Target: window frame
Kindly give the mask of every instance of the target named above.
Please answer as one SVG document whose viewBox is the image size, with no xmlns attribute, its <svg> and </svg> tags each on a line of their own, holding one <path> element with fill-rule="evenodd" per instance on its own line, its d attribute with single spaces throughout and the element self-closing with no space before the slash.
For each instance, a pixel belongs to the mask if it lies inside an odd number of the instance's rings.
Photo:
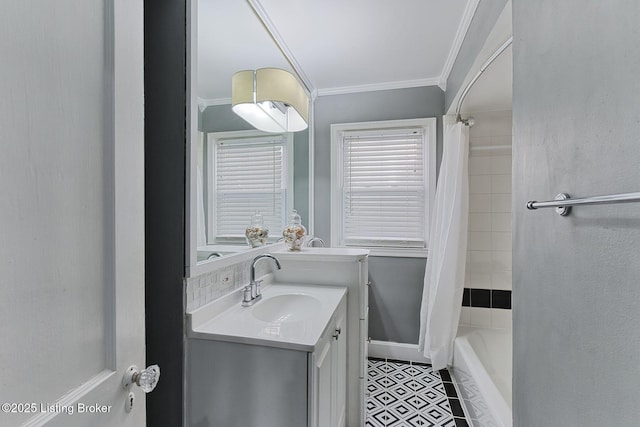
<svg viewBox="0 0 640 427">
<path fill-rule="evenodd" d="M 425 258 L 428 254 L 430 218 L 435 198 L 436 184 L 436 138 L 437 121 L 435 117 L 425 118 L 362 122 L 331 124 L 331 218 L 330 222 L 331 236 L 331 245 L 335 247 L 354 247 L 370 249 L 370 256 L 409 257 Z M 420 128 L 423 134 L 424 152 L 425 208 L 427 214 L 425 220 L 424 228 L 425 232 L 425 248 L 405 248 L 389 246 L 382 246 L 343 244 L 343 226 L 344 222 L 343 213 L 342 186 L 344 181 L 343 170 L 342 133 L 347 132 L 369 132 L 375 130 L 386 131 L 403 129 L 413 130 Z"/>
<path fill-rule="evenodd" d="M 283 164 L 284 170 L 285 195 L 284 199 L 285 205 L 282 212 L 282 223 L 286 225 L 289 212 L 293 209 L 294 157 L 294 136 L 292 132 L 278 133 L 270 133 L 257 130 L 241 131 L 211 132 L 206 133 L 206 140 L 204 144 L 204 155 L 206 171 L 204 171 L 206 186 L 204 190 L 206 197 L 205 204 L 207 209 L 205 213 L 206 231 L 206 240 L 208 245 L 223 244 L 246 244 L 245 237 L 228 237 L 218 240 L 215 223 L 216 201 L 214 196 L 216 188 L 216 174 L 214 173 L 216 161 L 216 145 L 218 141 L 223 140 L 228 143 L 237 138 L 239 143 L 246 143 L 241 139 L 256 138 L 272 139 L 279 136 L 283 138 L 284 156 Z M 274 230 L 270 229 L 268 242 L 272 243 L 276 241 L 281 234 L 281 230 Z M 247 216 L 247 227 L 250 223 L 250 216 Z"/>
</svg>

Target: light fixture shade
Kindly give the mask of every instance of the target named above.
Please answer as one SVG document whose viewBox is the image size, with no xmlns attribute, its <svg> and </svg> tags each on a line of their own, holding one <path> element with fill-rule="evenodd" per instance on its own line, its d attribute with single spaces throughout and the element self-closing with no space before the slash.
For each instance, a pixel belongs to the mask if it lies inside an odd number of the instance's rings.
<svg viewBox="0 0 640 427">
<path fill-rule="evenodd" d="M 309 100 L 304 90 L 294 76 L 287 71 L 275 68 L 264 68 L 253 71 L 249 70 L 241 71 L 234 74 L 232 80 L 232 107 L 233 111 L 257 129 L 269 132 L 292 132 L 306 129 L 308 125 L 308 118 Z"/>
</svg>

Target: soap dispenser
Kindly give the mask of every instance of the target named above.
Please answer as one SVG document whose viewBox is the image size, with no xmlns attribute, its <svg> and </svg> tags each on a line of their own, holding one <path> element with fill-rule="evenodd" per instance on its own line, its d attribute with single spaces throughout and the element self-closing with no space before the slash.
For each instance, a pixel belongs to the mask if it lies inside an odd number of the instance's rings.
<svg viewBox="0 0 640 427">
<path fill-rule="evenodd" d="M 295 209 L 289 217 L 289 224 L 285 227 L 283 231 L 283 235 L 284 241 L 290 251 L 300 251 L 306 235 L 306 228 L 302 225 L 300 216 Z"/>
<path fill-rule="evenodd" d="M 252 215 L 250 225 L 246 228 L 245 233 L 246 239 L 250 246 L 254 248 L 266 245 L 269 231 L 267 226 L 264 225 L 264 219 L 262 215 L 259 210 L 256 210 L 254 215 Z"/>
</svg>

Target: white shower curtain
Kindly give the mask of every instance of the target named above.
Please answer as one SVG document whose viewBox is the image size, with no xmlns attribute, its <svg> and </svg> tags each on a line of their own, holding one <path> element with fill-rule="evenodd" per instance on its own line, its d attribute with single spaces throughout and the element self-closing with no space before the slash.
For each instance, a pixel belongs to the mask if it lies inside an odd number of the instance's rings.
<svg viewBox="0 0 640 427">
<path fill-rule="evenodd" d="M 453 343 L 458 327 L 465 276 L 468 220 L 468 158 L 469 152 L 468 127 L 460 123 L 446 126 L 443 145 L 443 156 L 437 183 L 436 198 L 431 217 L 428 256 L 425 274 L 420 320 L 419 348 L 430 359 L 434 370 L 442 369 L 451 364 L 453 353 Z"/>
</svg>

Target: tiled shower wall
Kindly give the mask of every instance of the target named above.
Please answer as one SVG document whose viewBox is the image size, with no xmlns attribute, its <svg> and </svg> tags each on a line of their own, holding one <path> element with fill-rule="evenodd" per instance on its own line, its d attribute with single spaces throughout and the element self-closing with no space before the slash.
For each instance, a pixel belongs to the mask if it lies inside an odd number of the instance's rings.
<svg viewBox="0 0 640 427">
<path fill-rule="evenodd" d="M 511 111 L 474 113 L 475 124 L 470 130 L 469 187 L 469 227 L 465 287 L 465 298 L 461 313 L 460 324 L 501 329 L 511 328 L 511 305 L 510 301 L 512 286 L 512 239 L 511 215 L 512 161 L 511 151 L 512 135 L 512 120 Z"/>
</svg>

